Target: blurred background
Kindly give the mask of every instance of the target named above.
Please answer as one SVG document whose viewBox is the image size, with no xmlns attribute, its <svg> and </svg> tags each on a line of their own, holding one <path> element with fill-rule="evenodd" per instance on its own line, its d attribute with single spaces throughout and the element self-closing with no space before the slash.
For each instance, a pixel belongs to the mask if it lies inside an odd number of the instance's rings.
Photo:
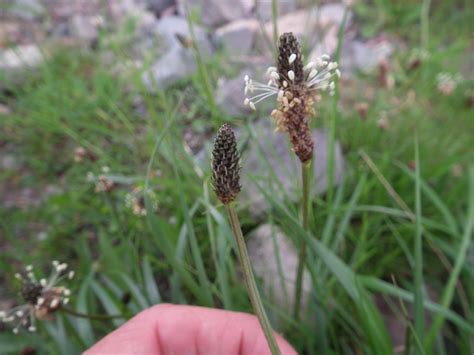
<svg viewBox="0 0 474 355">
<path fill-rule="evenodd" d="M 250 252 L 272 322 L 301 353 L 408 353 L 420 351 L 422 344 L 439 354 L 470 354 L 474 351 L 472 307 L 474 296 L 474 249 L 471 243 L 474 203 L 473 139 L 474 133 L 474 10 L 472 1 L 402 0 L 344 1 L 260 0 L 0 0 L 0 311 L 22 303 L 13 274 L 30 263 L 47 273 L 52 259 L 69 263 L 78 276 L 70 283 L 72 308 L 87 313 L 131 315 L 157 302 L 196 304 L 245 311 L 250 309 L 232 247 L 233 241 L 223 210 L 216 201 L 210 183 L 210 150 L 216 130 L 227 121 L 236 130 L 242 155 L 242 190 L 238 206 Z M 305 319 L 297 325 L 290 317 L 297 261 L 293 220 L 298 218 L 300 186 L 297 165 L 285 134 L 275 132 L 270 114 L 275 101 L 270 98 L 254 112 L 244 105 L 244 75 L 265 83 L 265 69 L 274 64 L 278 34 L 291 31 L 300 39 L 306 63 L 326 53 L 338 62 L 342 74 L 334 96 L 323 96 L 312 119 L 315 147 L 311 232 L 320 243 L 310 250 L 304 290 Z M 79 353 L 123 321 L 95 321 L 57 314 L 53 321 L 39 322 L 37 333 L 14 337 L 8 326 L 0 324 L 0 353 Z M 418 338 L 413 329 L 413 287 L 422 287 L 425 299 L 425 338 Z M 418 230 L 423 234 L 423 285 L 414 285 L 413 272 L 417 258 L 413 245 Z"/>
</svg>

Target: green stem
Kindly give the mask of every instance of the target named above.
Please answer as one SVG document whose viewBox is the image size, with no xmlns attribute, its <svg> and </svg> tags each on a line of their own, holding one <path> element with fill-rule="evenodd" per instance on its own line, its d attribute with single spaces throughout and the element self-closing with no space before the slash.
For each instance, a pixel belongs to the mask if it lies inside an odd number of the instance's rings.
<svg viewBox="0 0 474 355">
<path fill-rule="evenodd" d="M 250 260 L 245 243 L 237 213 L 231 204 L 226 204 L 225 206 L 228 214 L 231 226 L 237 245 L 240 262 L 243 269 L 245 281 L 249 297 L 254 311 L 257 316 L 266 338 L 272 355 L 280 355 L 281 353 L 274 337 L 272 329 L 264 309 L 257 287 L 251 266 Z"/>
<path fill-rule="evenodd" d="M 431 4 L 431 0 L 423 0 L 421 11 L 421 40 L 422 48 L 426 50 L 428 48 L 429 36 L 429 12 Z"/>
<path fill-rule="evenodd" d="M 277 0 L 272 0 L 272 17 L 273 37 L 273 45 L 276 51 L 278 50 L 277 42 L 278 40 L 278 11 Z"/>
<path fill-rule="evenodd" d="M 310 190 L 310 184 L 311 160 L 301 164 L 302 186 L 302 223 L 304 231 L 308 231 L 309 225 Z M 295 320 L 299 320 L 299 313 L 301 305 L 301 298 L 303 282 L 303 274 L 306 256 L 306 243 L 303 238 L 300 241 L 299 251 L 298 266 L 297 270 L 295 291 L 294 310 L 294 316 Z"/>
<path fill-rule="evenodd" d="M 85 318 L 95 320 L 108 320 L 120 318 L 125 319 L 127 318 L 123 315 L 107 315 L 89 314 L 78 312 L 72 309 L 63 306 L 60 310 L 73 316 L 81 318 Z"/>
</svg>

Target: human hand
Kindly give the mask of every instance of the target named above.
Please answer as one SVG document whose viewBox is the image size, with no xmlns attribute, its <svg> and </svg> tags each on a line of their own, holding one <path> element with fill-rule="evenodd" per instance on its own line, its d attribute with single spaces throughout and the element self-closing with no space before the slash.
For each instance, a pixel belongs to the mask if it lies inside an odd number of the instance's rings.
<svg viewBox="0 0 474 355">
<path fill-rule="evenodd" d="M 189 355 L 193 354 L 214 355 L 269 355 L 270 351 L 264 335 L 257 318 L 249 314 L 192 306 L 165 304 L 160 304 L 142 312 L 101 340 L 91 348 L 84 355 L 114 354 L 167 355 Z M 280 336 L 276 334 L 276 340 L 283 355 L 295 355 L 296 351 Z"/>
</svg>

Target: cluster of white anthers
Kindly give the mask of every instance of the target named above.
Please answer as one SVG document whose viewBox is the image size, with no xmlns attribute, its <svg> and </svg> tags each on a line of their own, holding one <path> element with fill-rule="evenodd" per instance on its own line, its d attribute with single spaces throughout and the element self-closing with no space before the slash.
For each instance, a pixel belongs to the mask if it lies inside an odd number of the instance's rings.
<svg viewBox="0 0 474 355">
<path fill-rule="evenodd" d="M 295 79 L 295 73 L 292 69 L 285 73 L 278 73 L 277 68 L 272 66 L 267 69 L 266 73 L 269 78 L 267 85 L 250 79 L 248 75 L 245 76 L 245 87 L 244 91 L 246 96 L 244 103 L 254 110 L 256 109 L 256 104 L 274 95 L 280 100 L 283 98 L 286 90 L 291 89 Z M 303 68 L 304 76 L 304 80 L 303 84 L 305 89 L 309 91 L 327 91 L 333 96 L 335 88 L 334 78 L 340 78 L 341 74 L 337 62 L 333 62 L 329 61 L 330 55 L 323 55 L 314 62 L 310 62 Z M 288 59 L 290 65 L 296 60 L 296 54 L 292 53 Z"/>
<path fill-rule="evenodd" d="M 9 323 L 14 324 L 13 333 L 18 334 L 20 328 L 24 328 L 31 332 L 36 332 L 36 319 L 42 320 L 47 318 L 62 306 L 69 302 L 70 290 L 64 287 L 58 286 L 58 283 L 64 279 L 72 279 L 74 276 L 74 271 L 68 269 L 68 264 L 56 261 L 52 261 L 53 269 L 48 279 L 42 278 L 38 280 L 35 275 L 32 264 L 26 267 L 24 272 L 15 274 L 15 276 L 21 283 L 21 295 L 26 304 L 18 306 L 6 311 L 0 311 L 0 322 Z"/>
</svg>

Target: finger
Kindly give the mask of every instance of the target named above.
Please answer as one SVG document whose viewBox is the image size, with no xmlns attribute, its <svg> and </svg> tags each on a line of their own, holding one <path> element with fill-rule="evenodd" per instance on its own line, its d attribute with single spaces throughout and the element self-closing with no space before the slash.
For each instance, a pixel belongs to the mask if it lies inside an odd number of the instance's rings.
<svg viewBox="0 0 474 355">
<path fill-rule="evenodd" d="M 257 354 L 270 355 L 270 351 L 262 330 L 256 317 L 245 313 L 235 312 L 192 306 L 161 304 L 144 311 L 104 338 L 85 353 L 86 355 L 111 354 L 148 354 L 171 355 L 190 355 L 199 354 L 220 355 L 224 354 L 235 355 L 252 355 Z M 297 353 L 282 337 L 276 334 L 276 340 L 283 355 L 292 355 Z"/>
</svg>

